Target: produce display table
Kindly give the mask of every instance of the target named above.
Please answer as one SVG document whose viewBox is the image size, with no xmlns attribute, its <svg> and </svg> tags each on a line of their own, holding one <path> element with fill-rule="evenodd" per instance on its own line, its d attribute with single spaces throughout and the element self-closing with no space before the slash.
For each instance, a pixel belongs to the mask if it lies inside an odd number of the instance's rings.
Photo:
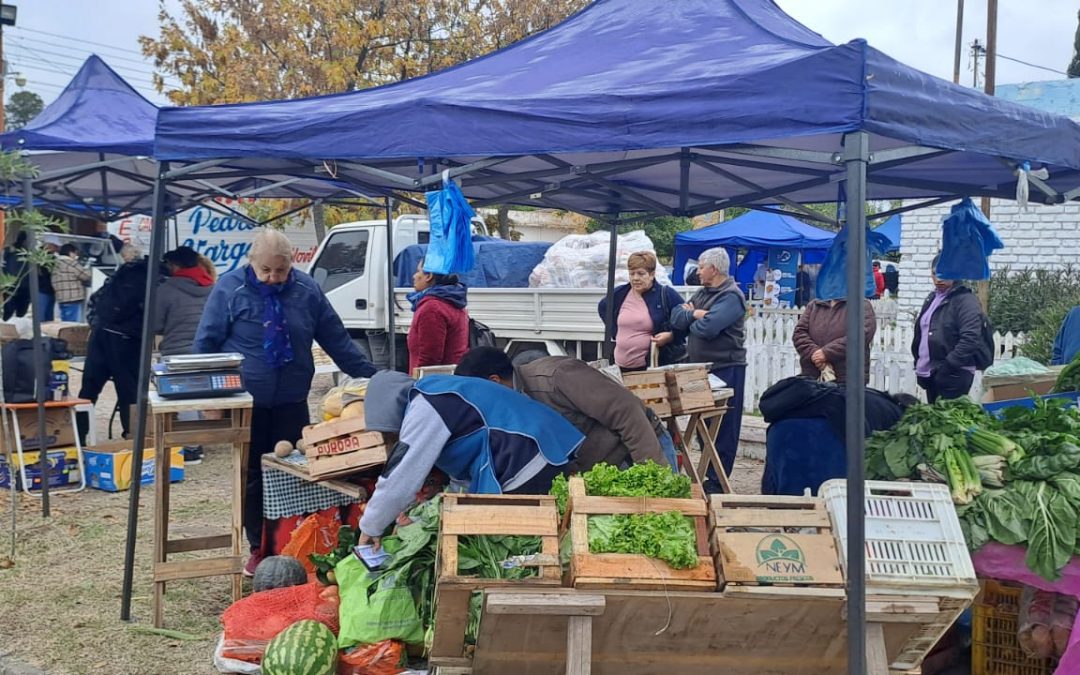
<svg viewBox="0 0 1080 675">
<path fill-rule="evenodd" d="M 243 501 L 250 431 L 252 397 L 246 393 L 220 398 L 172 400 L 162 398 L 155 392 L 150 392 L 149 397 L 155 452 L 155 476 L 169 476 L 172 454 L 166 450 L 174 446 L 228 444 L 233 448 L 233 473 L 231 526 L 229 532 L 169 540 L 169 500 L 170 484 L 168 480 L 155 480 L 154 543 L 154 571 L 153 618 L 155 628 L 162 625 L 166 583 L 175 580 L 232 575 L 232 595 L 234 602 L 242 597 L 242 553 Z M 231 554 L 217 557 L 168 561 L 168 554 L 229 548 Z M 180 421 L 177 413 L 221 411 L 220 418 L 211 420 Z"/>
<path fill-rule="evenodd" d="M 439 669 L 443 673 L 550 675 L 593 673 L 597 675 L 652 675 L 670 672 L 685 675 L 743 674 L 750 675 L 830 675 L 847 671 L 845 604 L 843 590 L 782 588 L 720 593 L 551 589 L 538 597 L 536 591 L 504 588 L 485 591 L 485 607 L 471 668 Z M 896 621 L 868 625 L 868 672 L 874 675 L 889 673 L 886 664 L 918 629 L 897 608 Z"/>
<path fill-rule="evenodd" d="M 679 429 L 678 418 L 684 415 L 672 413 L 664 419 L 674 442 L 682 457 L 685 469 L 695 483 L 701 484 L 706 477 L 708 469 L 711 465 L 718 477 L 724 493 L 732 493 L 727 474 L 723 468 L 715 443 L 720 424 L 727 409 L 727 401 L 735 394 L 731 388 L 714 390 L 714 407 L 693 411 L 685 414 L 690 418 L 684 431 Z M 695 435 L 700 439 L 701 455 L 697 464 L 691 459 L 690 449 Z"/>
</svg>

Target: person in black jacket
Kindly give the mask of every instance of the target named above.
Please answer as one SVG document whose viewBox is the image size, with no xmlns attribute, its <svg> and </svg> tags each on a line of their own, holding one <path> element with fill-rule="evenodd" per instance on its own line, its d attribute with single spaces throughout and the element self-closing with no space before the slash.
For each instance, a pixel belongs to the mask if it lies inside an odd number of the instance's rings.
<svg viewBox="0 0 1080 675">
<path fill-rule="evenodd" d="M 685 359 L 685 331 L 675 331 L 670 322 L 671 311 L 685 302 L 674 288 L 658 283 L 655 278 L 657 259 L 651 251 L 632 253 L 628 259 L 630 283 L 614 289 L 614 324 L 611 328 L 612 338 L 615 342 L 615 362 L 625 371 L 642 370 L 649 366 L 651 349 L 655 345 L 659 351 L 659 365 L 668 365 Z M 607 322 L 607 298 L 599 302 L 598 310 L 602 321 Z"/>
<path fill-rule="evenodd" d="M 27 264 L 25 259 L 27 235 L 26 231 L 20 231 L 13 245 L 4 250 L 3 269 L 4 273 L 18 279 L 16 286 L 10 290 L 10 295 L 4 299 L 2 319 L 7 322 L 12 316 L 22 317 L 27 314 L 30 304 L 29 277 L 26 270 Z"/>
<path fill-rule="evenodd" d="M 116 389 L 119 414 L 124 438 L 130 438 L 130 406 L 136 403 L 139 360 L 148 266 L 148 261 L 144 258 L 122 264 L 102 287 L 91 297 L 89 315 L 91 327 L 81 389 L 78 396 L 95 403 L 107 382 L 111 379 Z M 78 419 L 80 435 L 85 436 L 90 424 L 89 415 L 80 412 Z"/>
<path fill-rule="evenodd" d="M 977 297 L 959 282 L 940 279 L 934 274 L 941 254 L 932 260 L 931 273 L 935 289 L 926 299 L 915 325 L 912 353 L 916 360 L 915 369 L 918 383 L 927 393 L 928 400 L 932 403 L 939 398 L 954 399 L 969 394 L 975 371 L 986 367 L 988 357 L 985 337 L 988 320 Z"/>
</svg>

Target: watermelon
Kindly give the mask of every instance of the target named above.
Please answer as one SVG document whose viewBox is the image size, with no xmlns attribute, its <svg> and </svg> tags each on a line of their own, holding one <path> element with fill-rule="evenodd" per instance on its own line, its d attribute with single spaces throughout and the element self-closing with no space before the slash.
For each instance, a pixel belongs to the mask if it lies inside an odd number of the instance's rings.
<svg viewBox="0 0 1080 675">
<path fill-rule="evenodd" d="M 265 650 L 261 665 L 262 675 L 335 675 L 338 655 L 337 641 L 330 629 L 320 622 L 312 620 L 303 620 L 292 624 L 272 639 Z"/>
</svg>

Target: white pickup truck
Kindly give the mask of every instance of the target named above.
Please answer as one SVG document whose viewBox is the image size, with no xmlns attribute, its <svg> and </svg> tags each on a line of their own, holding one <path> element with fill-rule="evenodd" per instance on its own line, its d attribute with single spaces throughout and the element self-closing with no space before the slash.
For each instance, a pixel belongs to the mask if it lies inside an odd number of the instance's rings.
<svg viewBox="0 0 1080 675">
<path fill-rule="evenodd" d="M 472 318 L 487 325 L 512 353 L 537 347 L 556 354 L 569 354 L 588 359 L 599 358 L 605 329 L 597 313 L 597 305 L 606 289 L 475 288 L 469 290 L 468 309 Z M 388 363 L 387 336 L 387 286 L 388 272 L 385 229 L 385 221 L 362 221 L 334 226 L 318 248 L 308 271 L 324 290 L 352 336 L 380 368 Z M 423 216 L 405 215 L 394 220 L 394 252 L 399 252 L 409 245 L 427 243 L 430 232 L 427 219 Z M 394 318 L 399 366 L 404 363 L 404 336 L 408 330 L 411 312 L 405 297 L 412 288 L 397 288 L 395 292 Z M 476 220 L 475 232 L 486 234 L 483 224 Z"/>
</svg>

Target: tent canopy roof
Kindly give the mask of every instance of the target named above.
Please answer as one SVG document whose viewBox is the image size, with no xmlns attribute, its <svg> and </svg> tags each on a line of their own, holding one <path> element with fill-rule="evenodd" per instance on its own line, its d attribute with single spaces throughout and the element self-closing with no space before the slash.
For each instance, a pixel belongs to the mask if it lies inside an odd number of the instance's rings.
<svg viewBox="0 0 1080 675">
<path fill-rule="evenodd" d="M 746 248 L 773 247 L 819 250 L 829 250 L 836 233 L 806 224 L 793 217 L 764 212 L 751 211 L 729 221 L 717 223 L 708 227 L 675 234 L 675 246 L 722 246 Z"/>
<path fill-rule="evenodd" d="M 873 231 L 886 237 L 890 241 L 890 246 L 886 252 L 899 251 L 901 242 L 901 216 L 897 215 L 888 219 L 876 227 Z"/>
<path fill-rule="evenodd" d="M 1012 164 L 1021 160 L 1051 169 L 1047 199 L 1059 201 L 1080 183 L 1080 126 L 1070 120 L 983 95 L 905 66 L 859 40 L 836 46 L 787 16 L 770 0 L 598 0 L 558 26 L 489 55 L 425 77 L 363 91 L 287 101 L 160 110 L 155 155 L 168 160 L 247 159 L 249 168 L 331 174 L 400 190 L 423 189 L 445 168 L 459 171 L 464 192 L 481 205 L 504 202 L 533 204 L 590 213 L 641 212 L 693 215 L 735 204 L 773 204 L 778 193 L 800 202 L 836 201 L 844 134 L 861 130 L 871 135 L 870 199 L 987 195 L 1008 196 L 1016 190 Z"/>
</svg>

